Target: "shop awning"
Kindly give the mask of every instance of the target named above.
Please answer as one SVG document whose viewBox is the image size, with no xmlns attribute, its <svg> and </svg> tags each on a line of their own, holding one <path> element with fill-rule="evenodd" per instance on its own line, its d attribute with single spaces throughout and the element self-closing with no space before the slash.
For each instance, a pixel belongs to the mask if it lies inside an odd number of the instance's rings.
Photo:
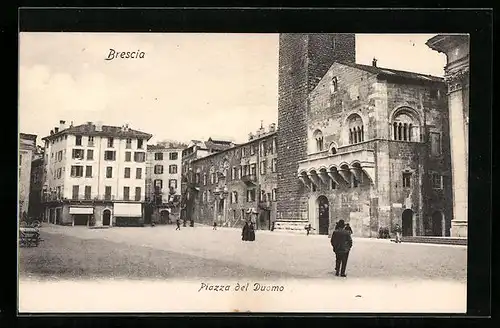
<svg viewBox="0 0 500 328">
<path fill-rule="evenodd" d="M 94 210 L 94 208 L 90 207 L 70 207 L 69 213 L 72 214 L 93 214 Z"/>
<path fill-rule="evenodd" d="M 115 217 L 142 217 L 142 204 L 138 203 L 139 204 L 121 203 L 116 203 L 114 204 L 113 215 Z"/>
</svg>

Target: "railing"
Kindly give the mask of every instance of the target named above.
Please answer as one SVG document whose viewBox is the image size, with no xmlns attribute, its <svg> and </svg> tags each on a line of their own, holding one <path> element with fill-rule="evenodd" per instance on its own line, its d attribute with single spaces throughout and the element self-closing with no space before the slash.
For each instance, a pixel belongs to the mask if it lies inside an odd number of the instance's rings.
<svg viewBox="0 0 500 328">
<path fill-rule="evenodd" d="M 119 197 L 115 195 L 107 195 L 105 194 L 101 195 L 93 196 L 86 194 L 80 194 L 76 195 L 72 195 L 71 197 L 65 197 L 54 195 L 47 195 L 42 197 L 42 201 L 46 202 L 51 201 L 116 201 L 131 202 L 135 202 L 144 201 L 144 197 L 141 196 L 140 199 L 136 199 L 136 197 L 127 197 L 121 196 Z"/>
<path fill-rule="evenodd" d="M 257 178 L 255 174 L 246 174 L 248 175 L 243 175 L 241 178 L 242 181 L 246 183 L 247 182 L 256 182 L 257 180 Z"/>
</svg>

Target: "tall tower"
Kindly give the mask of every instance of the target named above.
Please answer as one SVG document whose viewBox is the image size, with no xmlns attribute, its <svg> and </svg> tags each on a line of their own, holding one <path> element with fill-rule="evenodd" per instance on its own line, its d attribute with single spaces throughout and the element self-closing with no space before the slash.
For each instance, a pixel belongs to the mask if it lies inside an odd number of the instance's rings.
<svg viewBox="0 0 500 328">
<path fill-rule="evenodd" d="M 277 169 L 278 173 L 277 196 L 277 220 L 292 220 L 307 219 L 307 199 L 303 198 L 304 188 L 297 177 L 298 161 L 305 159 L 307 155 L 307 127 L 308 95 L 314 88 L 335 61 L 355 62 L 355 34 L 280 34 L 279 44 L 278 129 L 278 148 Z"/>
</svg>

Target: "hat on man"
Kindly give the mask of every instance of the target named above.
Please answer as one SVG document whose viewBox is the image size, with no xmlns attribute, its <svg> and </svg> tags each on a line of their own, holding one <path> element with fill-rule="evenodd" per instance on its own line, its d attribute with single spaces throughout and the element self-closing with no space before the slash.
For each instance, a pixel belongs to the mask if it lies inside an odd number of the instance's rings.
<svg viewBox="0 0 500 328">
<path fill-rule="evenodd" d="M 338 227 L 340 228 L 344 228 L 345 226 L 345 221 L 341 219 L 341 220 L 338 221 Z"/>
</svg>

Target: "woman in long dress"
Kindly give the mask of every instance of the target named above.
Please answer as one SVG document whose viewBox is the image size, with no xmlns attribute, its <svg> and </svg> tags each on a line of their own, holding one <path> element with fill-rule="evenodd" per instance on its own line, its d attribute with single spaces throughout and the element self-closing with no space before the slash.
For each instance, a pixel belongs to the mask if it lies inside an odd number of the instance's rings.
<svg viewBox="0 0 500 328">
<path fill-rule="evenodd" d="M 249 238 L 249 227 L 248 222 L 245 222 L 245 225 L 243 226 L 242 233 L 242 239 L 243 241 L 247 241 L 249 240 L 248 236 Z"/>
</svg>

